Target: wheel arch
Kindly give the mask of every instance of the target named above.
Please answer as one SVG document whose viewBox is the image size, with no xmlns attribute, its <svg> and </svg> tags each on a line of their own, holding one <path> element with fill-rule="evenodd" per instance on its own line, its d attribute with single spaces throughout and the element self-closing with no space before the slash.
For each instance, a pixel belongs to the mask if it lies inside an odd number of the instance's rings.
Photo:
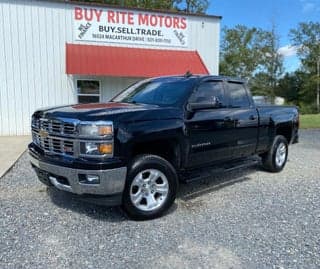
<svg viewBox="0 0 320 269">
<path fill-rule="evenodd" d="M 286 138 L 286 139 L 289 145 L 289 143 L 290 143 L 292 139 L 292 134 L 293 136 L 292 132 L 293 128 L 290 124 L 279 124 L 276 128 L 276 130 L 275 135 L 278 136 L 276 135 L 281 135 Z"/>
<path fill-rule="evenodd" d="M 174 169 L 180 169 L 182 161 L 181 158 L 182 154 L 181 153 L 181 146 L 178 139 L 174 138 L 170 139 L 166 138 L 167 139 L 161 139 L 146 141 L 136 142 L 132 147 L 131 154 L 131 159 L 139 155 L 146 154 L 150 154 L 159 156 L 163 158 L 173 165 Z"/>
</svg>

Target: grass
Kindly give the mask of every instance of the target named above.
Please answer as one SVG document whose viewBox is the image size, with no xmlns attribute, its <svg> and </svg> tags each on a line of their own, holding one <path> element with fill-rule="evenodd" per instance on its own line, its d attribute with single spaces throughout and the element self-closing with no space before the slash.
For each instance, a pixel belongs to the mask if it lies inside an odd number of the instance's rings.
<svg viewBox="0 0 320 269">
<path fill-rule="evenodd" d="M 320 114 L 307 114 L 305 115 L 300 115 L 300 128 L 304 129 L 315 128 L 320 128 Z"/>
</svg>

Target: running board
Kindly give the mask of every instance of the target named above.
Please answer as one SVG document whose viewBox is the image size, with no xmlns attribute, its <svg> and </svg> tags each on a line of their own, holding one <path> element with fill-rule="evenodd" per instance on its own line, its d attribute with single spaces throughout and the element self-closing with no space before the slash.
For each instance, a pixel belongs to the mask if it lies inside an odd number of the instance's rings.
<svg viewBox="0 0 320 269">
<path fill-rule="evenodd" d="M 209 167 L 187 171 L 180 174 L 180 178 L 182 181 L 187 183 L 202 179 L 204 179 L 218 174 L 219 173 L 223 173 L 230 172 L 234 170 L 246 168 L 253 166 L 260 163 L 260 158 L 258 157 L 252 157 L 241 160 L 232 161 L 228 163 Z"/>
</svg>

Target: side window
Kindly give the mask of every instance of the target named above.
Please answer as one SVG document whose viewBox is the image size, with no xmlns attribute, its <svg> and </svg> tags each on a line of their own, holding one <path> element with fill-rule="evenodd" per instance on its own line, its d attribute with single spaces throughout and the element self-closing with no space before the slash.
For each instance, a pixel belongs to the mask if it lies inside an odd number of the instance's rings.
<svg viewBox="0 0 320 269">
<path fill-rule="evenodd" d="M 233 83 L 229 82 L 228 85 L 228 90 L 230 98 L 230 103 L 232 107 L 249 107 L 250 105 L 249 98 L 248 98 L 246 90 L 243 84 L 239 83 Z"/>
<path fill-rule="evenodd" d="M 100 102 L 100 81 L 92 80 L 77 80 L 77 91 L 78 103 L 95 103 Z"/>
<path fill-rule="evenodd" d="M 206 103 L 210 102 L 213 98 L 213 97 L 217 97 L 222 107 L 226 106 L 226 101 L 223 87 L 222 82 L 218 81 L 211 81 L 209 82 L 205 82 L 201 84 L 200 85 L 196 91 L 192 95 L 189 100 L 190 103 Z"/>
</svg>

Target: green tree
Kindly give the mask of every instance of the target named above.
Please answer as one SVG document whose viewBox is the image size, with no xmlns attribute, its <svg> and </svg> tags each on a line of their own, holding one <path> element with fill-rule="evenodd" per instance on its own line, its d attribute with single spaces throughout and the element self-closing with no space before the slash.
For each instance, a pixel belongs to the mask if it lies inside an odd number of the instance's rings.
<svg viewBox="0 0 320 269">
<path fill-rule="evenodd" d="M 297 71 L 293 73 L 287 73 L 280 79 L 279 80 L 278 85 L 276 90 L 276 94 L 286 99 L 287 102 L 292 104 L 299 105 L 299 103 L 303 100 L 299 97 L 302 97 L 302 93 L 301 91 L 303 87 L 304 81 L 303 72 Z"/>
<path fill-rule="evenodd" d="M 259 30 L 256 28 L 249 28 L 243 25 L 238 25 L 231 29 L 226 27 L 222 29 L 222 38 L 220 60 L 220 73 L 225 75 L 232 76 L 236 76 L 244 78 L 251 78 L 255 69 L 259 66 L 259 62 L 257 61 L 259 53 L 259 50 L 257 44 L 260 43 L 259 38 Z"/>
<path fill-rule="evenodd" d="M 186 1 L 180 0 L 179 2 L 179 0 L 175 2 L 175 6 L 180 10 L 184 11 L 188 13 L 192 13 L 203 14 L 205 13 L 209 5 L 209 1 L 207 0 L 184 0 Z"/>
<path fill-rule="evenodd" d="M 304 114 L 307 113 L 307 114 L 316 112 L 316 107 L 314 103 L 314 92 L 310 91 L 311 83 L 309 74 L 302 70 L 298 70 L 292 73 L 286 73 L 283 77 L 279 79 L 278 84 L 276 90 L 276 95 L 284 98 L 288 104 L 292 104 L 296 105 L 300 107 L 300 112 Z"/>
<path fill-rule="evenodd" d="M 156 1 L 154 0 L 86 0 L 83 2 L 99 3 L 102 3 L 111 5 L 128 7 L 145 8 L 155 9 L 166 10 L 171 10 L 175 9 L 175 1 L 167 0 Z M 73 1 L 77 1 L 77 0 L 73 0 Z M 84 1 L 80 1 L 78 2 L 82 2 Z"/>
<path fill-rule="evenodd" d="M 316 61 L 320 55 L 320 22 L 310 22 L 306 23 L 300 23 L 296 29 L 291 29 L 289 35 L 293 44 L 298 47 L 298 55 L 300 58 L 304 69 L 311 73 L 316 73 Z"/>
<path fill-rule="evenodd" d="M 234 29 L 223 28 L 223 40 L 221 46 L 221 51 L 220 72 L 225 75 L 241 77 L 247 79 L 255 95 L 267 95 L 273 98 L 275 95 L 275 91 L 279 77 L 283 74 L 283 60 L 282 56 L 278 54 L 279 44 L 274 24 L 271 31 L 267 31 L 259 28 L 251 28 L 241 25 L 237 25 Z"/>
<path fill-rule="evenodd" d="M 207 0 L 156 0 L 99 0 L 86 0 L 83 2 L 99 3 L 103 3 L 112 5 L 128 7 L 143 8 L 149 9 L 170 10 L 179 11 L 189 13 L 195 13 L 204 14 L 209 6 L 209 1 Z M 79 0 L 80 3 L 84 1 Z M 72 0 L 75 2 L 78 0 Z"/>
<path fill-rule="evenodd" d="M 272 102 L 275 97 L 279 79 L 280 79 L 283 74 L 283 56 L 278 53 L 279 47 L 279 39 L 276 32 L 276 28 L 273 23 L 271 31 L 265 31 L 264 35 L 266 39 L 266 43 L 264 45 L 261 50 L 262 54 L 261 57 L 261 67 L 259 72 L 255 73 L 250 83 L 254 94 L 261 95 L 265 95 L 270 97 Z"/>
<path fill-rule="evenodd" d="M 320 59 L 320 22 L 304 22 L 300 23 L 296 29 L 291 29 L 290 33 L 290 37 L 294 45 L 298 47 L 298 55 L 301 61 L 302 65 L 301 70 L 306 73 L 307 77 L 303 89 L 305 93 L 306 100 L 311 107 L 315 107 L 317 94 L 317 83 L 320 83 L 319 78 L 317 74 L 317 63 Z M 319 107 L 318 110 L 319 113 Z"/>
<path fill-rule="evenodd" d="M 238 25 L 231 29 L 225 27 L 222 31 L 222 37 L 223 35 L 221 46 L 220 69 L 221 73 L 227 75 L 240 77 L 248 79 L 252 78 L 257 70 L 261 69 L 263 65 L 265 56 L 263 56 L 266 44 L 266 33 L 261 29 L 253 27 L 254 28 L 249 28 L 243 25 Z"/>
</svg>

